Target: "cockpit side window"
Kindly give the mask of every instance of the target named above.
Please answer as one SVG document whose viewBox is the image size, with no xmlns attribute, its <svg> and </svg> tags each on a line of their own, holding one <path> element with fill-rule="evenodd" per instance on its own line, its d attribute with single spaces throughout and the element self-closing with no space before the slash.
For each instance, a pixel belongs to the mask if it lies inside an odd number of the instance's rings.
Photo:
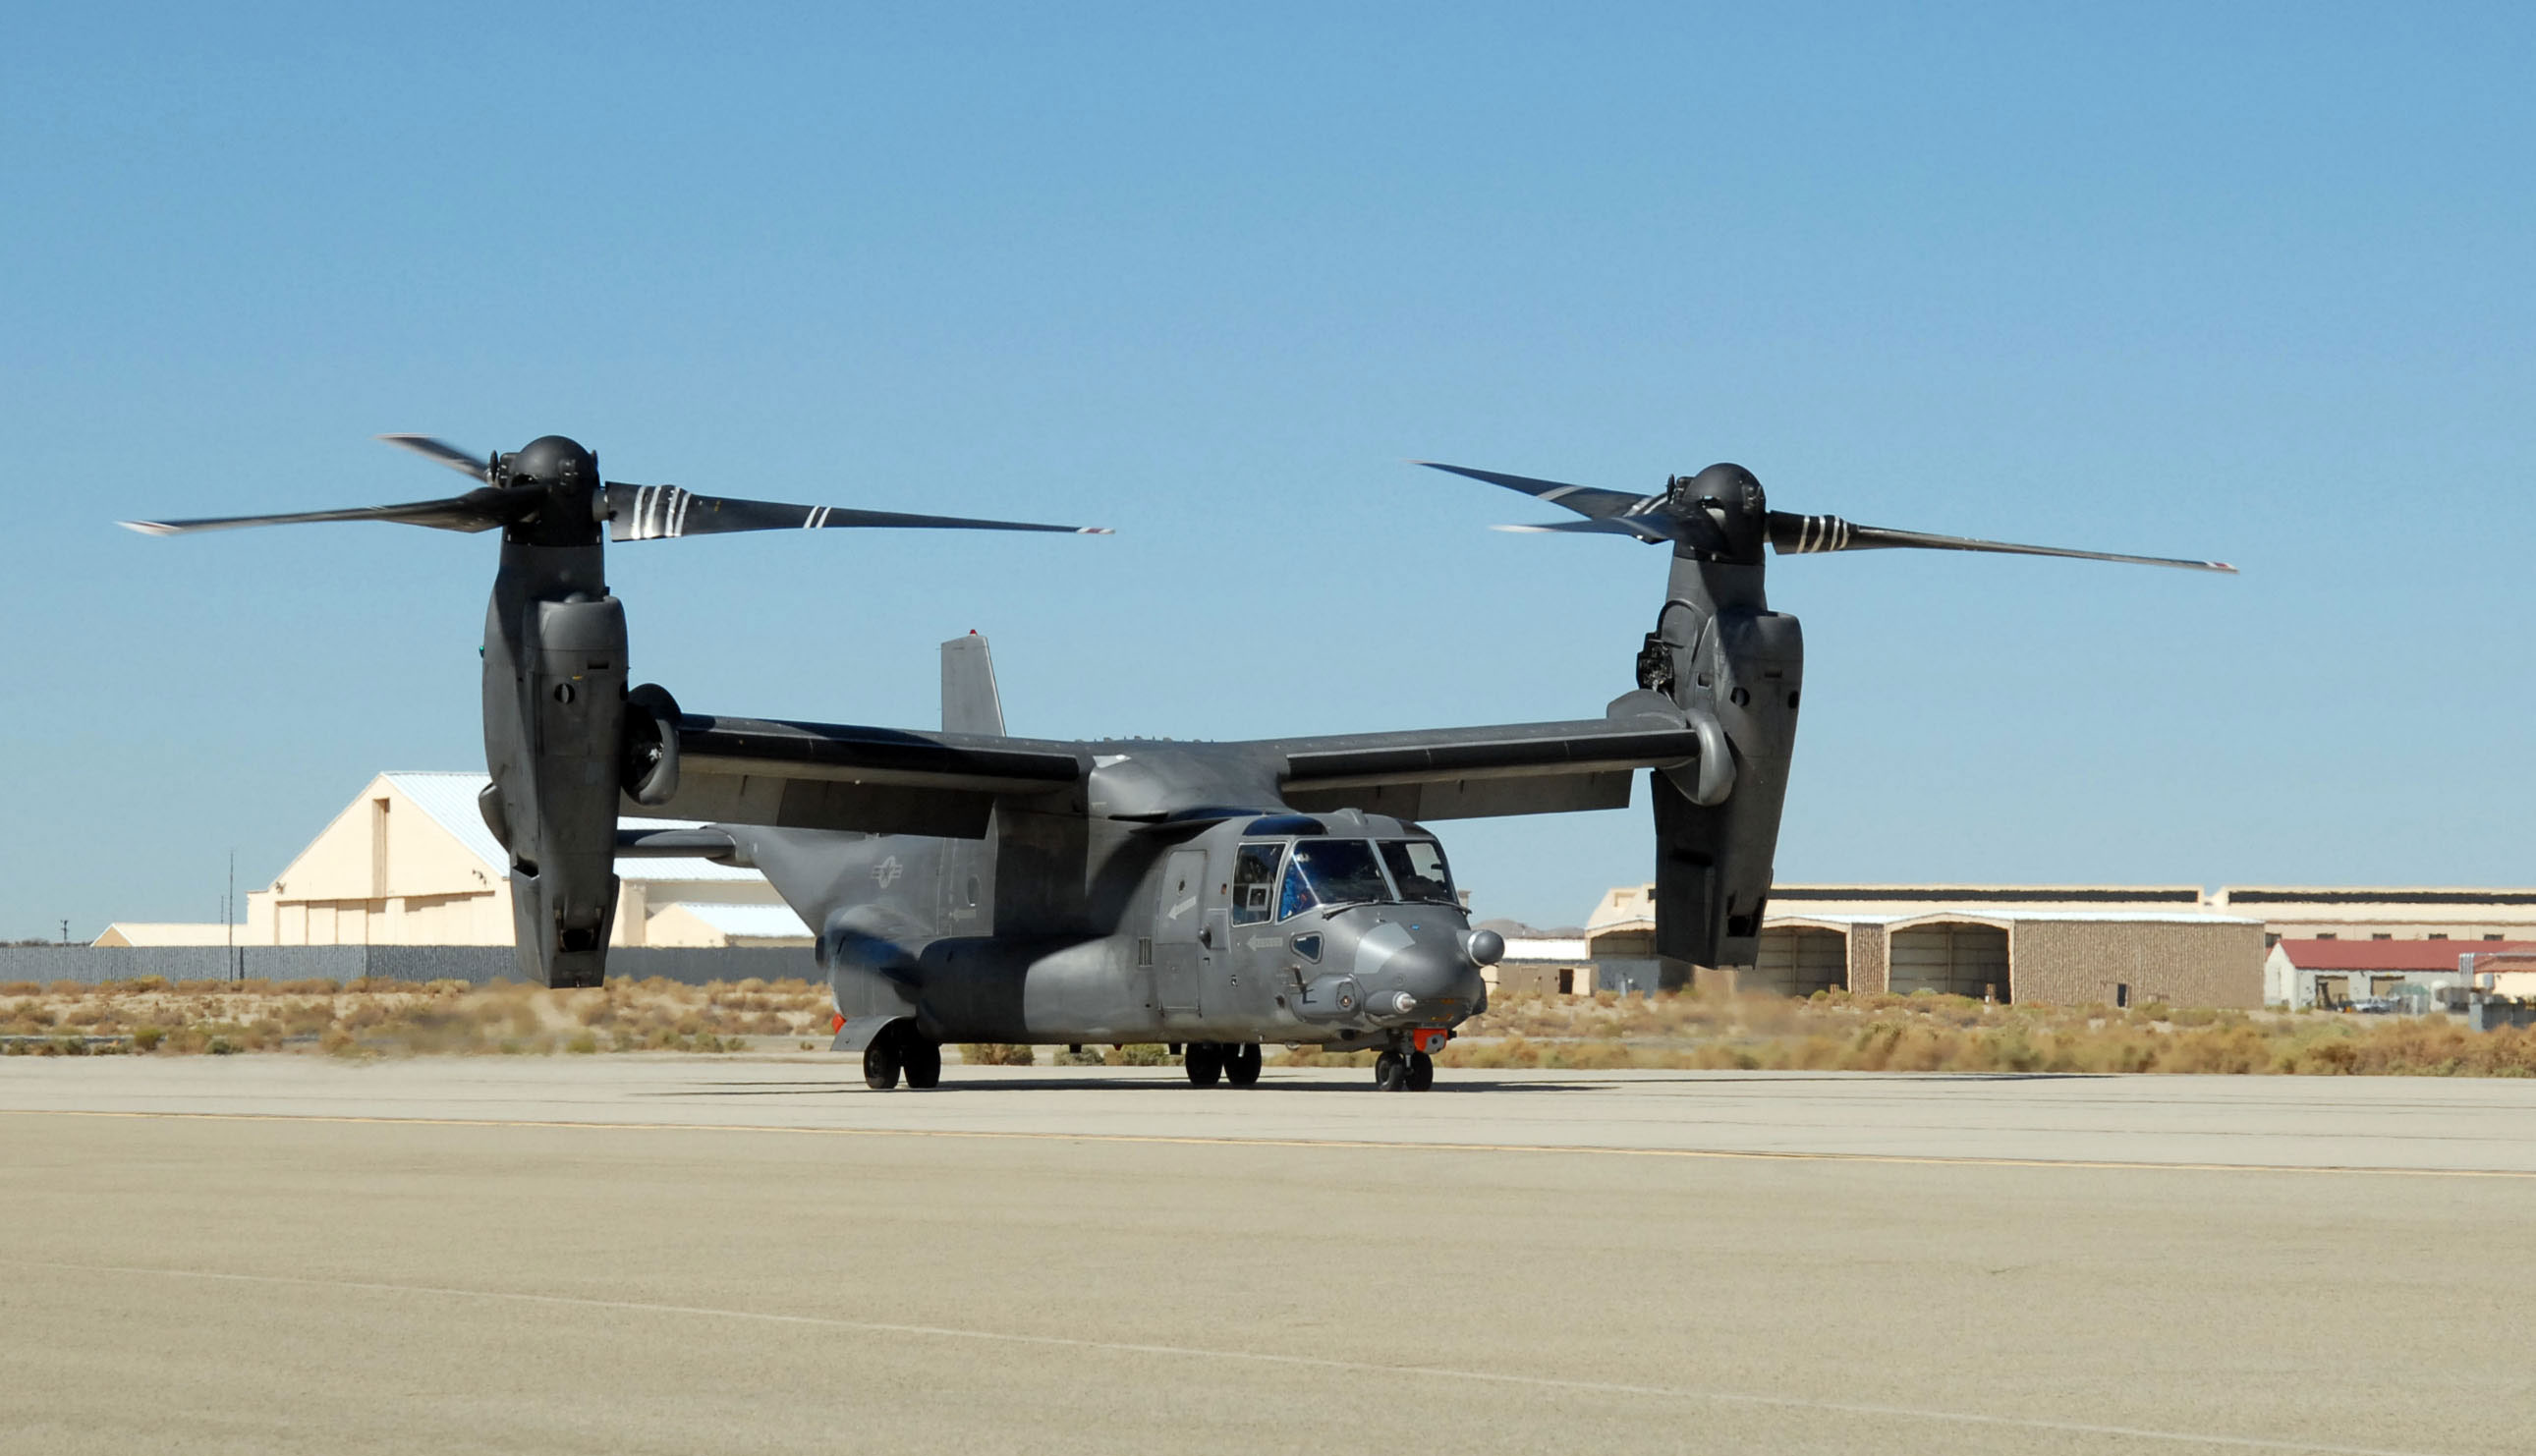
<svg viewBox="0 0 2536 1456">
<path fill-rule="evenodd" d="M 1404 901 L 1455 905 L 1459 903 L 1439 845 L 1431 841 L 1381 841 L 1380 848 L 1383 860 Z"/>
<path fill-rule="evenodd" d="M 1284 847 L 1281 843 L 1242 843 L 1237 851 L 1233 883 L 1232 922 L 1237 924 L 1260 922 L 1270 918 L 1278 862 Z"/>
<path fill-rule="evenodd" d="M 1327 906 L 1386 902 L 1393 898 L 1369 841 L 1349 839 L 1297 840 L 1289 864 L 1288 877 L 1280 906 L 1281 918 L 1316 903 Z M 1298 900 L 1298 884 L 1303 897 Z"/>
<path fill-rule="evenodd" d="M 1305 877 L 1300 859 L 1289 861 L 1281 892 L 1278 909 L 1278 918 L 1288 918 L 1315 907 L 1318 903 Z"/>
</svg>

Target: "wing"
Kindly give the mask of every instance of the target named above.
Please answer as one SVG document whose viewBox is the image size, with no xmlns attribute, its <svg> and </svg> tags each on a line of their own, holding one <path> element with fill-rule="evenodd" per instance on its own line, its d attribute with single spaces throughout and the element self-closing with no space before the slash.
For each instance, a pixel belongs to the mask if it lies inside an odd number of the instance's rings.
<svg viewBox="0 0 2536 1456">
<path fill-rule="evenodd" d="M 1278 787 L 1287 805 L 1307 812 L 1347 807 L 1418 820 L 1557 812 L 1627 806 L 1634 771 L 1680 769 L 1698 763 L 1704 752 L 1723 758 L 1723 740 L 1710 722 L 1688 722 L 1658 695 L 1643 692 L 1621 698 L 1605 719 L 1450 729 L 1300 738 L 1274 743 L 1284 759 Z"/>
<path fill-rule="evenodd" d="M 1089 764 L 1068 744 L 853 726 L 681 715 L 676 725 L 679 763 L 676 792 L 661 804 L 623 803 L 626 813 L 726 823 L 975 839 L 984 837 L 997 798 L 1057 796 L 1081 786 Z"/>
<path fill-rule="evenodd" d="M 1146 786 L 1113 783 L 1110 796 L 1134 807 L 1107 815 L 1131 821 L 1169 822 L 1273 809 L 1251 791 L 1270 788 L 1286 807 L 1308 812 L 1351 808 L 1414 819 L 1446 819 L 1623 807 L 1638 769 L 1724 771 L 1728 751 L 1713 720 L 1685 717 L 1658 694 L 1637 692 L 1616 701 L 1606 719 L 1210 744 L 1135 743 L 1136 757 L 1182 763 L 1191 770 Z M 624 802 L 624 812 L 669 819 L 976 839 L 984 837 L 999 799 L 1076 816 L 1092 811 L 1085 791 L 1099 763 L 1105 782 L 1133 771 L 1099 754 L 1128 743 L 1081 743 L 683 714 L 676 719 L 677 790 L 660 803 Z M 1218 811 L 1205 806 L 1235 802 L 1249 807 Z"/>
</svg>

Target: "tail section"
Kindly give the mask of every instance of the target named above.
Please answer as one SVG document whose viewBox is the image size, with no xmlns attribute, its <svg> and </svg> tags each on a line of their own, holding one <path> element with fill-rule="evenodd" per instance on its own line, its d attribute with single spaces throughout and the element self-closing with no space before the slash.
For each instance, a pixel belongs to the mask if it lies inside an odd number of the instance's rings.
<svg viewBox="0 0 2536 1456">
<path fill-rule="evenodd" d="M 942 730 L 950 732 L 1002 736 L 1006 731 L 987 640 L 973 632 L 941 644 L 941 679 Z"/>
</svg>

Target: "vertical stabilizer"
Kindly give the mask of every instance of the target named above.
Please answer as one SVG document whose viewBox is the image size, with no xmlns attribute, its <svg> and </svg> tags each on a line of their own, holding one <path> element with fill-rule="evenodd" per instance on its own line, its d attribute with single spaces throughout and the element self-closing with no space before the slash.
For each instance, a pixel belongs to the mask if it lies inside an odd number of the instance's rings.
<svg viewBox="0 0 2536 1456">
<path fill-rule="evenodd" d="M 974 631 L 941 644 L 941 678 L 942 729 L 947 732 L 1003 736 L 1005 728 L 987 641 Z"/>
</svg>

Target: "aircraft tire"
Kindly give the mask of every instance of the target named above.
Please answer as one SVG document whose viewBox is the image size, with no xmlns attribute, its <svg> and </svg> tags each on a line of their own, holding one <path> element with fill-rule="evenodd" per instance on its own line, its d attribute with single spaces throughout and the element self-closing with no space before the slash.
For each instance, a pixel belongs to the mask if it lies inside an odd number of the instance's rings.
<svg viewBox="0 0 2536 1456">
<path fill-rule="evenodd" d="M 1230 1045 L 1226 1050 L 1225 1076 L 1229 1086 L 1247 1087 L 1255 1085 L 1259 1080 L 1263 1064 L 1263 1050 L 1255 1044 Z"/>
<path fill-rule="evenodd" d="M 1378 1056 L 1374 1069 L 1374 1077 L 1377 1090 L 1388 1092 L 1406 1091 L 1409 1085 L 1409 1066 L 1407 1060 L 1397 1051 L 1385 1050 Z"/>
<path fill-rule="evenodd" d="M 884 1035 L 875 1039 L 863 1053 L 863 1068 L 867 1087 L 875 1091 L 888 1091 L 897 1088 L 902 1070 L 896 1037 Z"/>
<path fill-rule="evenodd" d="M 1189 1043 L 1184 1053 L 1184 1066 L 1188 1080 L 1192 1086 L 1204 1087 L 1214 1085 L 1226 1069 L 1226 1059 L 1223 1047 L 1216 1044 Z"/>
<path fill-rule="evenodd" d="M 1418 1092 L 1429 1090 L 1433 1084 L 1434 1068 L 1431 1056 L 1424 1051 L 1414 1051 L 1409 1054 L 1406 1081 L 1408 1090 Z"/>
<path fill-rule="evenodd" d="M 899 1051 L 908 1086 L 912 1089 L 930 1089 L 938 1086 L 942 1067 L 940 1045 L 912 1031 L 906 1031 Z"/>
</svg>

